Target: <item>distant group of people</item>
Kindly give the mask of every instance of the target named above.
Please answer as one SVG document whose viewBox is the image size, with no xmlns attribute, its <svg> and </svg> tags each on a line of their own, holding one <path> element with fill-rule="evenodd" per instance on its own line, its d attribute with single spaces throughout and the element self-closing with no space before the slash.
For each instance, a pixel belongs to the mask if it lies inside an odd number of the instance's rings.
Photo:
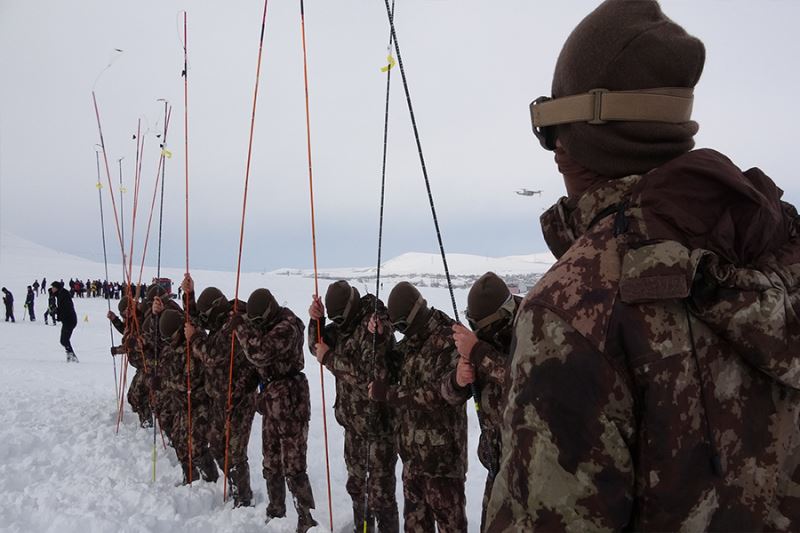
<svg viewBox="0 0 800 533">
<path fill-rule="evenodd" d="M 59 321 L 62 327 L 60 338 L 60 343 L 65 349 L 67 362 L 79 362 L 71 344 L 71 335 L 77 324 L 77 317 L 72 300 L 72 295 L 66 290 L 63 280 L 51 282 L 48 293 L 48 303 L 44 315 L 45 324 L 51 322 L 55 327 Z M 42 278 L 41 285 L 38 280 L 27 286 L 23 318 L 27 318 L 32 322 L 36 322 L 35 307 L 36 296 L 40 294 L 46 283 L 46 278 Z M 14 323 L 16 321 L 14 313 L 14 297 L 12 292 L 5 287 L 1 288 L 5 310 L 5 321 Z"/>
<path fill-rule="evenodd" d="M 71 278 L 68 285 L 71 296 L 82 298 L 97 298 L 114 299 L 118 300 L 127 292 L 127 285 L 124 283 L 95 279 L 96 280 L 87 279 L 85 282 L 77 278 L 73 279 Z M 139 286 L 133 283 L 133 288 L 139 291 L 134 290 L 134 294 L 143 295 L 147 289 L 147 284 L 142 284 Z"/>
<path fill-rule="evenodd" d="M 24 305 L 24 310 L 23 319 L 27 318 L 32 322 L 36 321 L 35 310 L 35 300 L 38 295 L 45 292 L 45 289 L 39 289 L 43 286 L 37 280 L 26 287 L 26 295 Z M 3 301 L 5 308 L 5 322 L 15 322 L 14 305 L 14 297 L 12 292 L 5 287 L 2 287 Z M 49 316 L 54 316 L 55 310 L 53 298 L 51 296 L 45 316 L 46 324 Z M 42 284 L 46 283 L 46 279 L 42 278 Z M 52 322 L 55 324 L 55 317 Z"/>
</svg>

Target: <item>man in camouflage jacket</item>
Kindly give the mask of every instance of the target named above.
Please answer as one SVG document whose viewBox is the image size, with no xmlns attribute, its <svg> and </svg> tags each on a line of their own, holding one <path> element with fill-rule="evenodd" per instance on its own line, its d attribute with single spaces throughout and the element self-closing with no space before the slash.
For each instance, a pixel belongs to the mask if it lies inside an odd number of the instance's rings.
<svg viewBox="0 0 800 533">
<path fill-rule="evenodd" d="M 457 406 L 450 405 L 441 395 L 441 384 L 445 375 L 457 367 L 458 355 L 452 336 L 454 321 L 442 312 L 428 307 L 418 290 L 407 282 L 401 282 L 390 292 L 388 310 L 393 327 L 405 335 L 388 357 L 390 362 L 390 381 L 386 383 L 376 381 L 369 386 L 372 399 L 387 402 L 397 413 L 398 448 L 403 464 L 404 519 L 406 532 L 427 532 L 436 529 L 444 533 L 467 531 L 465 508 L 465 479 L 467 467 L 467 420 L 464 402 Z M 369 328 L 377 329 L 382 339 L 381 323 L 373 320 Z"/>
<path fill-rule="evenodd" d="M 309 510 L 316 507 L 307 472 L 307 445 L 310 414 L 310 398 L 308 382 L 304 373 L 303 342 L 304 324 L 292 311 L 279 305 L 268 289 L 258 289 L 250 295 L 247 304 L 247 315 L 233 315 L 231 326 L 234 330 L 247 358 L 258 370 L 263 387 L 258 399 L 259 411 L 262 415 L 263 474 L 266 481 L 269 502 L 266 510 L 267 520 L 285 516 L 285 491 L 287 484 L 292 494 L 298 517 L 297 532 L 304 532 L 317 524 Z"/>
<path fill-rule="evenodd" d="M 501 454 L 501 417 L 505 404 L 504 389 L 507 379 L 507 369 L 513 333 L 513 320 L 522 298 L 518 296 L 512 296 L 505 282 L 492 272 L 488 272 L 476 281 L 468 295 L 467 320 L 474 331 L 470 331 L 460 324 L 453 325 L 453 337 L 460 356 L 457 368 L 446 374 L 442 384 L 442 396 L 452 405 L 462 405 L 471 394 L 470 384 L 474 383 L 479 395 L 479 416 L 481 432 L 478 448 L 478 458 L 488 472 L 483 497 L 481 520 L 481 530 L 485 530 L 485 516 Z"/>
<path fill-rule="evenodd" d="M 152 412 L 151 401 L 147 363 L 145 359 L 145 342 L 141 334 L 142 315 L 135 304 L 131 306 L 127 297 L 123 297 L 118 304 L 118 309 L 122 316 L 124 321 L 110 310 L 107 315 L 112 325 L 123 335 L 120 345 L 111 348 L 112 356 L 125 354 L 129 364 L 136 370 L 128 388 L 127 400 L 133 411 L 138 415 L 141 428 L 152 427 Z M 136 313 L 136 319 L 132 319 L 131 310 Z"/>
<path fill-rule="evenodd" d="M 208 427 L 210 423 L 209 400 L 204 388 L 204 371 L 202 363 L 196 354 L 191 353 L 187 369 L 187 349 L 184 328 L 185 318 L 184 313 L 175 309 L 166 309 L 159 312 L 159 330 L 161 337 L 159 344 L 159 384 L 156 403 L 161 420 L 169 420 L 163 427 L 167 433 L 183 470 L 184 476 L 183 483 L 190 483 L 198 479 L 200 473 L 205 481 L 214 482 L 218 479 L 218 472 L 207 441 Z"/>
<path fill-rule="evenodd" d="M 336 378 L 336 400 L 334 405 L 337 422 L 345 429 L 344 455 L 348 473 L 347 490 L 352 499 L 355 531 L 363 531 L 363 524 L 367 522 L 367 531 L 373 531 L 375 518 L 380 533 L 399 532 L 399 519 L 396 498 L 396 484 L 395 467 L 397 460 L 393 418 L 389 406 L 369 401 L 367 390 L 369 383 L 374 380 L 388 381 L 386 354 L 394 347 L 393 338 L 386 308 L 374 295 L 360 296 L 357 290 L 342 279 L 330 285 L 325 296 L 325 307 L 316 296 L 309 309 L 310 323 L 308 334 L 308 346 L 318 359 Z M 378 338 L 368 330 L 370 319 L 376 312 L 383 325 L 383 332 Z M 326 306 L 332 323 L 325 326 L 325 310 Z M 323 334 L 320 342 L 318 324 L 323 326 Z M 369 499 L 365 510 L 365 499 L 367 486 Z"/>
<path fill-rule="evenodd" d="M 216 287 L 208 287 L 201 293 L 196 305 L 189 307 L 197 310 L 193 318 L 197 323 L 199 328 L 188 322 L 185 327 L 185 333 L 193 351 L 203 364 L 205 390 L 209 398 L 210 420 L 209 444 L 217 463 L 224 470 L 228 465 L 228 480 L 235 507 L 252 505 L 252 495 L 247 447 L 256 410 L 256 393 L 259 377 L 255 368 L 246 358 L 240 344 L 233 335 L 230 315 L 233 311 L 233 301 L 228 301 Z M 191 277 L 187 274 L 182 286 L 189 299 L 193 299 L 194 287 Z M 237 314 L 245 314 L 245 303 L 240 301 L 237 306 Z M 230 372 L 232 341 L 234 345 L 232 376 Z M 228 410 L 229 384 L 230 388 L 230 410 Z M 207 334 L 202 328 L 208 328 Z"/>
<path fill-rule="evenodd" d="M 558 124 L 554 132 L 539 132 L 556 155 L 569 195 L 541 217 L 545 238 L 558 261 L 526 297 L 517 318 L 507 409 L 504 415 L 503 454 L 488 513 L 488 531 L 576 530 L 731 531 L 798 531 L 800 523 L 800 222 L 795 208 L 781 201 L 782 191 L 757 167 L 744 172 L 715 150 L 691 150 L 697 123 L 661 120 L 645 126 L 632 122 Z M 618 91 L 657 87 L 694 87 L 703 67 L 703 45 L 662 14 L 656 2 L 608 0 L 582 22 L 570 36 L 557 64 L 552 93 L 556 99 L 601 87 Z M 633 107 L 617 106 L 617 112 L 630 113 Z"/>
</svg>

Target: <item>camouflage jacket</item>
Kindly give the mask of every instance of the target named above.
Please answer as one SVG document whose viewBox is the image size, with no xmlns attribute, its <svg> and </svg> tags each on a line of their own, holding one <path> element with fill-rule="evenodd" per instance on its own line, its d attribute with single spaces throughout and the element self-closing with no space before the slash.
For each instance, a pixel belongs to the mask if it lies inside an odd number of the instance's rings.
<svg viewBox="0 0 800 533">
<path fill-rule="evenodd" d="M 441 394 L 441 384 L 445 375 L 455 368 L 459 356 L 452 337 L 453 320 L 440 311 L 433 309 L 427 323 L 416 333 L 401 340 L 389 356 L 397 367 L 390 380 L 392 384 L 388 398 L 397 415 L 398 449 L 404 464 L 404 470 L 413 476 L 465 478 L 467 466 L 467 422 L 465 402 L 455 406 L 448 403 Z"/>
<path fill-rule="evenodd" d="M 781 192 L 758 168 L 743 173 L 722 155 L 709 150 L 697 150 L 672 161 L 642 177 L 632 176 L 599 184 L 577 199 L 564 199 L 542 217 L 546 239 L 559 260 L 527 296 L 517 317 L 507 407 L 504 414 L 502 459 L 488 511 L 489 531 L 558 530 L 760 531 L 800 529 L 800 322 L 800 222 L 794 209 L 780 201 Z"/>
<path fill-rule="evenodd" d="M 132 320 L 123 321 L 116 319 L 123 326 L 121 346 L 125 349 L 129 364 L 138 370 L 145 371 L 149 371 L 152 364 L 152 348 L 147 334 L 144 329 L 145 325 L 145 318 L 138 312 L 136 321 Z M 118 324 L 114 323 L 114 326 L 119 330 Z"/>
<path fill-rule="evenodd" d="M 161 390 L 182 402 L 186 402 L 187 385 L 187 350 L 184 337 L 182 333 L 175 339 L 160 341 L 159 365 L 158 370 Z M 192 390 L 192 397 L 205 397 L 204 377 L 205 373 L 202 362 L 195 352 L 190 352 L 189 369 L 190 382 Z"/>
<path fill-rule="evenodd" d="M 142 318 L 140 319 L 141 337 L 143 345 L 143 350 L 148 368 L 154 368 L 157 375 L 161 376 L 162 372 L 160 368 L 162 365 L 160 358 L 164 348 L 163 345 L 165 341 L 161 338 L 158 323 L 161 315 L 152 314 L 152 305 L 142 305 L 143 309 Z M 163 301 L 165 309 L 172 309 L 183 312 L 179 305 L 172 299 L 164 298 Z M 185 346 L 184 348 L 184 366 L 185 364 Z M 185 379 L 185 369 L 184 371 L 184 381 Z"/>
<path fill-rule="evenodd" d="M 388 405 L 369 401 L 367 392 L 369 383 L 373 381 L 388 381 L 386 353 L 394 347 L 394 340 L 387 311 L 382 302 L 378 301 L 378 310 L 384 333 L 376 339 L 368 329 L 368 323 L 375 310 L 375 295 L 366 295 L 361 298 L 359 312 L 350 323 L 340 327 L 334 324 L 325 326 L 323 318 L 323 340 L 330 348 L 322 364 L 336 377 L 336 399 L 334 405 L 336 418 L 340 425 L 360 435 L 371 433 L 387 436 L 394 433 L 391 411 Z M 309 348 L 313 354 L 317 343 L 317 322 L 313 320 L 309 324 L 308 339 Z"/>
<path fill-rule="evenodd" d="M 307 381 L 303 372 L 304 364 L 303 346 L 305 325 L 289 308 L 281 308 L 276 318 L 266 325 L 255 325 L 246 321 L 235 329 L 237 337 L 241 344 L 247 359 L 257 370 L 264 387 L 259 397 L 260 409 L 268 417 L 292 416 L 308 420 L 310 416 Z"/>
<path fill-rule="evenodd" d="M 512 337 L 512 324 L 506 324 L 498 331 L 480 332 L 478 341 L 472 349 L 469 359 L 476 371 L 476 379 L 475 383 L 480 395 L 480 405 L 481 439 L 479 443 L 478 456 L 482 464 L 492 473 L 497 473 L 500 456 L 495 449 L 498 445 L 502 412 L 505 405 L 505 392 Z M 442 382 L 441 392 L 446 401 L 452 405 L 462 404 L 471 394 L 469 387 L 463 388 L 456 383 L 456 371 L 452 370 L 446 374 Z M 518 306 L 523 298 L 515 296 Z"/>
<path fill-rule="evenodd" d="M 259 376 L 257 370 L 247 359 L 238 340 L 235 340 L 234 347 L 232 380 L 230 380 L 230 361 L 232 336 L 233 332 L 228 318 L 221 327 L 208 333 L 198 328 L 191 341 L 192 349 L 202 362 L 205 373 L 205 388 L 208 395 L 213 399 L 226 401 L 230 382 L 233 399 L 240 398 L 255 391 L 259 382 Z M 244 306 L 239 306 L 239 314 L 244 315 Z"/>
</svg>

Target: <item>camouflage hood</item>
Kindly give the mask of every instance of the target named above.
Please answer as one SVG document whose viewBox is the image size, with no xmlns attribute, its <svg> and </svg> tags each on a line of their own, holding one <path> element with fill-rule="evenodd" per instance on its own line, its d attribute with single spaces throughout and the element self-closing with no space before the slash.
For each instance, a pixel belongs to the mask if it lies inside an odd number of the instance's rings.
<svg viewBox="0 0 800 533">
<path fill-rule="evenodd" d="M 564 198 L 541 216 L 546 242 L 557 257 L 563 255 L 576 240 L 601 220 L 614 216 L 614 233 L 620 241 L 621 271 L 619 286 L 621 300 L 627 304 L 684 298 L 692 312 L 718 335 L 730 343 L 741 357 L 784 385 L 800 389 L 800 316 L 800 220 L 794 207 L 781 200 L 783 191 L 757 167 L 743 172 L 724 155 L 712 150 L 704 149 L 690 152 L 642 176 L 632 176 L 599 184 L 578 198 Z"/>
</svg>

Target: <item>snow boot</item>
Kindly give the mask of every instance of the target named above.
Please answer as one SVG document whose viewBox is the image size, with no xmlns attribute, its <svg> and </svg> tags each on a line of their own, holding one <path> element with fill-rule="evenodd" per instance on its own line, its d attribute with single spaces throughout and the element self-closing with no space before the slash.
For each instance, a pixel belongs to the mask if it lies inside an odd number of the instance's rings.
<svg viewBox="0 0 800 533">
<path fill-rule="evenodd" d="M 392 507 L 394 508 L 375 511 L 375 515 L 377 523 L 377 530 L 381 533 L 399 533 L 399 515 L 397 506 Z"/>
<path fill-rule="evenodd" d="M 203 480 L 207 482 L 214 483 L 219 479 L 219 472 L 213 457 L 207 448 L 198 461 L 198 466 Z"/>
<path fill-rule="evenodd" d="M 285 505 L 286 489 L 284 477 L 282 475 L 268 476 L 266 482 L 268 498 L 268 503 L 266 511 L 266 518 L 265 522 L 267 523 L 273 518 L 282 518 L 286 516 L 286 509 Z"/>
<path fill-rule="evenodd" d="M 353 515 L 354 533 L 362 533 L 364 531 L 364 525 L 365 515 L 363 507 L 363 503 L 357 503 L 353 502 Z M 369 512 L 366 517 L 366 533 L 374 533 L 374 516 Z"/>
<path fill-rule="evenodd" d="M 297 533 L 305 533 L 309 529 L 318 525 L 310 513 L 310 509 L 316 508 L 309 480 L 306 472 L 286 478 L 287 484 L 289 489 L 292 493 L 294 505 L 298 515 Z"/>
<path fill-rule="evenodd" d="M 306 533 L 310 529 L 318 525 L 318 523 L 312 516 L 308 508 L 298 508 L 298 514 L 297 533 Z"/>
<path fill-rule="evenodd" d="M 189 485 L 189 469 L 187 464 L 182 464 L 183 476 L 182 481 L 175 484 L 176 488 L 178 486 Z M 200 476 L 197 466 L 193 464 L 192 467 L 192 473 L 191 478 L 192 482 L 197 482 Z"/>
<path fill-rule="evenodd" d="M 241 507 L 249 507 L 253 506 L 252 501 L 253 494 L 250 485 L 250 473 L 248 463 L 244 462 L 230 467 L 228 478 L 230 493 L 233 496 L 234 508 Z"/>
</svg>

